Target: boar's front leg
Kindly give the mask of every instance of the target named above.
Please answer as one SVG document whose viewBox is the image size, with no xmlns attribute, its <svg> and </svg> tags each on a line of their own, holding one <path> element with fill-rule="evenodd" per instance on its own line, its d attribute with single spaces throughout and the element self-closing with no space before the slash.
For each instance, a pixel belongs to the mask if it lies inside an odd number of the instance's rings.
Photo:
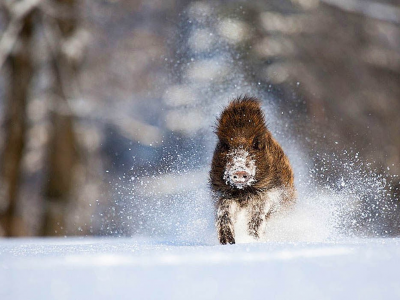
<svg viewBox="0 0 400 300">
<path fill-rule="evenodd" d="M 220 244 L 235 244 L 234 231 L 234 229 L 232 221 L 232 217 L 230 211 L 231 201 L 227 200 L 221 200 L 219 206 L 218 205 L 217 218 L 216 225 Z"/>
<path fill-rule="evenodd" d="M 260 228 L 263 221 L 268 219 L 270 214 L 270 209 L 268 212 L 264 217 L 264 211 L 265 205 L 264 201 L 255 201 L 254 202 L 251 207 L 250 214 L 251 215 L 250 220 L 248 224 L 248 233 L 256 239 L 259 239 L 260 237 L 261 232 L 261 228 Z"/>
</svg>

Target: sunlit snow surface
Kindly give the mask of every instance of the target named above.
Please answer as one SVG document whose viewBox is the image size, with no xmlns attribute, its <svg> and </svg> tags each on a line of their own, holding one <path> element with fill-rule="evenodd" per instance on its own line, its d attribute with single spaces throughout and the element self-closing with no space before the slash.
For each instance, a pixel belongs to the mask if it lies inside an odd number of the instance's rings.
<svg viewBox="0 0 400 300">
<path fill-rule="evenodd" d="M 335 242 L 307 243 L 280 243 L 276 242 L 225 246 L 215 245 L 197 245 L 136 238 L 128 239 L 34 239 L 4 240 L 0 242 L 0 299 L 181 299 L 396 299 L 400 298 L 400 285 L 398 281 L 398 271 L 400 267 L 400 239 L 370 239 Z"/>
</svg>

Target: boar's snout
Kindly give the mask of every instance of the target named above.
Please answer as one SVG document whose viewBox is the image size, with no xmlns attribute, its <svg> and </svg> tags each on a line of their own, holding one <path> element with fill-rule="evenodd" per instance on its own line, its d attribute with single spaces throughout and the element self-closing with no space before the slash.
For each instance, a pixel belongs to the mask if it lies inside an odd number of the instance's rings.
<svg viewBox="0 0 400 300">
<path fill-rule="evenodd" d="M 232 174 L 232 180 L 234 184 L 245 184 L 250 180 L 251 176 L 251 174 L 245 171 L 237 171 Z"/>
<path fill-rule="evenodd" d="M 242 189 L 247 186 L 251 186 L 256 180 L 255 179 L 256 165 L 254 159 L 252 159 L 248 152 L 243 149 L 236 149 L 227 154 L 228 161 L 227 162 L 223 178 L 227 184 L 238 189 Z"/>
</svg>

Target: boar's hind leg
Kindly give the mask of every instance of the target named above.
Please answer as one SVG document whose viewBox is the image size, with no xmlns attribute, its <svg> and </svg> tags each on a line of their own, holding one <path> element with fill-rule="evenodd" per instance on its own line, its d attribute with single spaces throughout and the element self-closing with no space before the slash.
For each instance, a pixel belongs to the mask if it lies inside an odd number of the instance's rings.
<svg viewBox="0 0 400 300">
<path fill-rule="evenodd" d="M 217 220 L 216 224 L 220 243 L 223 244 L 235 244 L 234 233 L 232 221 L 230 217 L 229 208 L 229 204 L 230 203 L 226 202 L 219 205 L 218 212 Z"/>
</svg>

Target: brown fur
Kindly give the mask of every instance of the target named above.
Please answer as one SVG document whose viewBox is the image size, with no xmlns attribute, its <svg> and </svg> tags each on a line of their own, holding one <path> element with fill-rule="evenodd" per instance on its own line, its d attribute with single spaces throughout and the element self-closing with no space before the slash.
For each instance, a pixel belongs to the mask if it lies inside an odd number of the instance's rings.
<svg viewBox="0 0 400 300">
<path fill-rule="evenodd" d="M 215 196 L 218 210 L 217 227 L 220 244 L 235 243 L 232 220 L 229 210 L 230 205 L 234 200 L 242 207 L 248 207 L 251 217 L 248 230 L 250 235 L 258 239 L 258 229 L 262 221 L 268 218 L 275 208 L 265 214 L 264 207 L 267 200 L 268 192 L 275 188 L 282 188 L 286 191 L 281 202 L 284 206 L 292 202 L 295 198 L 294 179 L 293 172 L 288 159 L 277 141 L 273 138 L 266 125 L 264 115 L 256 98 L 244 97 L 233 100 L 222 113 L 218 121 L 216 132 L 218 139 L 212 162 L 210 177 L 211 186 Z M 251 186 L 247 186 L 242 189 L 236 188 L 226 182 L 223 177 L 227 163 L 231 158 L 227 155 L 230 150 L 241 148 L 246 150 L 255 161 L 256 165 L 255 181 Z"/>
</svg>

